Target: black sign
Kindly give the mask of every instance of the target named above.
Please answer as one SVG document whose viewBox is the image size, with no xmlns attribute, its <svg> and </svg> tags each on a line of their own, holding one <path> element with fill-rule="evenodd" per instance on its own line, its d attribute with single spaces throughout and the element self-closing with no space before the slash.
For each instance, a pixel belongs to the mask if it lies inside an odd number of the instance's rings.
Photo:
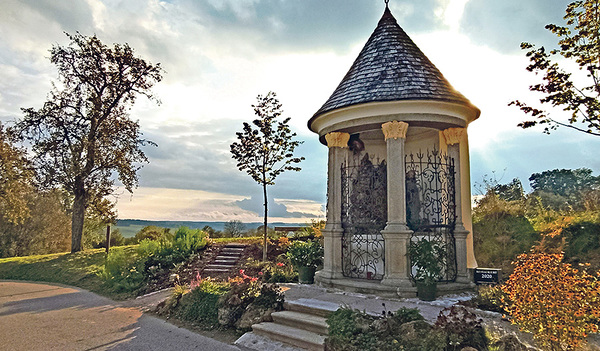
<svg viewBox="0 0 600 351">
<path fill-rule="evenodd" d="M 474 271 L 474 282 L 477 284 L 497 284 L 500 282 L 501 274 L 501 269 L 481 268 L 475 268 Z"/>
</svg>

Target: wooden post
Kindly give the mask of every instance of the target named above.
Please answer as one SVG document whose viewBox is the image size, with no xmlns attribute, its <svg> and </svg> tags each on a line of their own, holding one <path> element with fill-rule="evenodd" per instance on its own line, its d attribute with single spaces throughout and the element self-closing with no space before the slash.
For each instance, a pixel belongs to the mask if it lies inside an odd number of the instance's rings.
<svg viewBox="0 0 600 351">
<path fill-rule="evenodd" d="M 111 229 L 110 224 L 107 225 L 106 236 L 106 251 L 107 255 L 109 253 L 110 245 L 110 241 Z"/>
</svg>

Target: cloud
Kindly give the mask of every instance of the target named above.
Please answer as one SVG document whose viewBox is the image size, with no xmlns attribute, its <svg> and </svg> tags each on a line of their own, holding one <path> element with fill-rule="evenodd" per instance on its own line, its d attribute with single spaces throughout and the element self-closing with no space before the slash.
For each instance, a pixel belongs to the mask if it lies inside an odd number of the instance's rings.
<svg viewBox="0 0 600 351">
<path fill-rule="evenodd" d="M 132 120 L 138 120 L 145 137 L 158 143 L 159 147 L 144 147 L 150 161 L 139 173 L 140 187 L 131 200 L 124 194 L 118 203 L 122 216 L 133 218 L 220 218 L 226 215 L 245 221 L 251 218 L 260 219 L 262 201 L 260 187 L 246 174 L 238 170 L 229 153 L 229 147 L 244 122 L 254 119 L 252 108 L 256 95 L 276 91 L 284 109 L 284 116 L 292 116 L 291 127 L 305 143 L 297 149 L 297 155 L 306 157 L 301 172 L 285 172 L 269 190 L 274 213 L 290 219 L 316 215 L 326 198 L 327 150 L 305 124 L 327 99 L 342 79 L 375 27 L 384 10 L 384 1 L 346 0 L 304 0 L 300 1 L 260 0 L 102 1 L 4 0 L 0 14 L 0 118 L 3 123 L 21 116 L 20 107 L 41 107 L 57 73 L 48 58 L 52 44 L 67 45 L 68 40 L 63 31 L 97 35 L 106 44 L 129 43 L 137 55 L 153 63 L 160 62 L 167 72 L 154 91 L 163 103 L 159 106 L 140 98 L 130 112 Z M 506 106 L 510 100 L 527 98 L 531 76 L 524 70 L 527 60 L 518 48 L 524 39 L 538 44 L 555 43 L 554 37 L 543 28 L 546 23 L 560 23 L 567 1 L 517 0 L 498 1 L 484 0 L 392 0 L 389 5 L 398 22 L 453 85 L 482 110 L 481 118 L 469 127 L 473 183 L 485 174 L 506 169 L 507 181 L 518 175 L 523 181 L 532 173 L 555 168 L 600 167 L 588 137 L 574 137 L 566 130 L 548 137 L 537 131 L 522 131 L 515 125 L 525 117 L 517 109 Z"/>
<path fill-rule="evenodd" d="M 323 217 L 325 215 L 321 210 L 321 204 L 313 201 L 300 200 L 294 199 L 275 199 L 271 196 L 269 196 L 268 207 L 268 214 L 269 218 L 287 218 L 302 219 Z M 264 201 L 262 195 L 254 195 L 250 198 L 247 198 L 240 201 L 236 201 L 235 204 L 244 210 L 264 215 Z"/>
<path fill-rule="evenodd" d="M 597 142 L 593 136 L 582 135 L 578 132 L 572 131 L 565 128 L 560 128 L 551 135 L 542 134 L 539 130 L 523 130 L 515 127 L 513 131 L 500 133 L 498 141 L 488 148 L 472 149 L 470 157 L 471 165 L 471 184 L 482 183 L 484 176 L 491 176 L 494 172 L 501 184 L 510 182 L 514 178 L 519 178 L 527 191 L 530 190 L 528 179 L 531 174 L 554 169 L 574 169 L 585 167 L 596 171 L 600 170 L 600 161 L 596 156 Z"/>
<path fill-rule="evenodd" d="M 155 188 L 142 187 L 137 189 L 131 195 L 121 188 L 117 191 L 121 194 L 117 201 L 119 219 L 130 219 L 165 220 L 200 221 L 217 221 L 240 220 L 244 222 L 253 222 L 259 220 L 259 216 L 253 212 L 242 209 L 234 203 L 243 197 L 225 194 L 185 189 Z"/>
<path fill-rule="evenodd" d="M 516 53 L 520 51 L 520 43 L 525 41 L 541 45 L 556 45 L 556 37 L 544 29 L 545 25 L 551 23 L 559 24 L 563 23 L 562 17 L 570 0 L 555 0 L 551 1 L 543 0 L 506 0 L 502 1 L 492 0 L 471 0 L 466 4 L 460 29 L 465 33 L 477 44 L 491 47 L 501 52 Z"/>
</svg>

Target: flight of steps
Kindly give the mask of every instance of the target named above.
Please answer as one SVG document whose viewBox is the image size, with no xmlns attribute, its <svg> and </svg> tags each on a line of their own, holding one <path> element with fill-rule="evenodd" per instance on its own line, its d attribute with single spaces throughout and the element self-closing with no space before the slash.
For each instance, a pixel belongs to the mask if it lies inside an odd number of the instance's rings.
<svg viewBox="0 0 600 351">
<path fill-rule="evenodd" d="M 256 324 L 252 326 L 253 333 L 300 348 L 307 350 L 324 350 L 324 342 L 328 332 L 326 321 L 326 317 L 332 312 L 339 308 L 338 304 L 311 299 L 301 299 L 292 301 L 285 302 L 283 311 L 272 313 L 273 322 L 267 322 Z"/>
<path fill-rule="evenodd" d="M 222 274 L 224 275 L 233 273 L 235 274 L 234 270 L 238 261 L 241 257 L 246 245 L 242 244 L 230 243 L 224 246 L 219 253 L 212 262 L 206 265 L 203 271 L 203 275 L 204 273 L 216 275 Z"/>
</svg>

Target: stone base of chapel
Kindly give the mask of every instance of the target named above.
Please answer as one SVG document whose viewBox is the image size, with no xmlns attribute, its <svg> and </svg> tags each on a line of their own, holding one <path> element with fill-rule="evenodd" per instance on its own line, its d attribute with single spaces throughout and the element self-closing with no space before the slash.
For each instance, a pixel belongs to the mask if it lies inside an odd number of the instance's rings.
<svg viewBox="0 0 600 351">
<path fill-rule="evenodd" d="M 399 287 L 380 284 L 382 283 L 377 280 L 355 279 L 345 277 L 341 278 L 332 279 L 317 275 L 315 277 L 315 283 L 327 288 L 335 288 L 350 292 L 375 295 L 388 298 L 411 298 L 416 297 L 416 286 L 403 286 Z M 455 282 L 451 283 L 437 283 L 438 296 L 474 291 L 475 286 L 472 282 L 464 283 Z"/>
</svg>

